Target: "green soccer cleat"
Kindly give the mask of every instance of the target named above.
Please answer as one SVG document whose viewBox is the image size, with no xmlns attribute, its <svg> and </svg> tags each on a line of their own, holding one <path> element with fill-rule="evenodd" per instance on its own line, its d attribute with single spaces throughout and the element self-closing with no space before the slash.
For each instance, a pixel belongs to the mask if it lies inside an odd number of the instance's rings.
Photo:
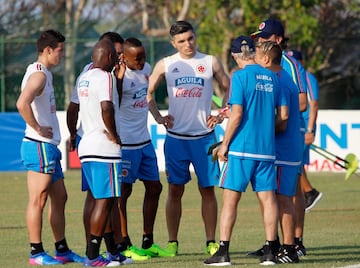
<svg viewBox="0 0 360 268">
<path fill-rule="evenodd" d="M 152 257 L 144 253 L 141 249 L 136 248 L 133 244 L 132 246 L 128 247 L 125 251 L 122 252 L 123 255 L 129 258 L 131 258 L 135 261 L 143 261 L 147 260 L 151 258 Z"/>
<path fill-rule="evenodd" d="M 178 254 L 178 243 L 176 242 L 168 242 L 168 243 L 165 249 L 166 251 L 171 253 L 175 255 L 174 256 Z"/>
<path fill-rule="evenodd" d="M 219 244 L 215 242 L 210 242 L 205 248 L 205 253 L 210 254 L 212 256 L 217 252 L 219 248 Z"/>
<path fill-rule="evenodd" d="M 170 252 L 165 249 L 160 248 L 157 244 L 151 244 L 153 245 L 149 248 L 145 249 L 143 248 L 139 250 L 144 254 L 148 255 L 152 257 L 175 257 L 173 256 L 177 255 L 172 252 Z"/>
</svg>

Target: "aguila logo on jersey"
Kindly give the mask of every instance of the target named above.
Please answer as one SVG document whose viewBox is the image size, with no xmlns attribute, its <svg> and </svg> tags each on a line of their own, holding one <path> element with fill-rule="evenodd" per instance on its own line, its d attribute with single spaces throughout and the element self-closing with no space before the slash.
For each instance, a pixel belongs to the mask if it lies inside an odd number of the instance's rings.
<svg viewBox="0 0 360 268">
<path fill-rule="evenodd" d="M 181 85 L 188 84 L 193 84 L 197 85 L 204 86 L 204 80 L 203 78 L 195 77 L 182 77 L 175 80 L 175 85 L 176 87 Z"/>
<path fill-rule="evenodd" d="M 50 109 L 51 113 L 56 113 L 56 102 L 54 93 L 52 93 L 50 97 Z"/>
<path fill-rule="evenodd" d="M 146 98 L 144 96 L 148 95 L 147 94 L 147 89 L 146 87 L 138 91 L 133 95 L 133 99 L 135 100 L 133 104 L 132 103 L 133 108 L 143 108 L 148 106 Z"/>
<path fill-rule="evenodd" d="M 204 73 L 206 71 L 206 67 L 202 64 L 201 64 L 197 66 L 196 69 L 198 73 Z"/>
<path fill-rule="evenodd" d="M 89 81 L 87 80 L 81 80 L 79 84 L 79 87 L 88 87 L 89 85 Z"/>
<path fill-rule="evenodd" d="M 133 99 L 138 99 L 146 95 L 147 95 L 147 88 L 142 88 L 142 89 L 138 91 L 133 95 Z"/>
<path fill-rule="evenodd" d="M 82 80 L 79 82 L 78 89 L 78 96 L 81 97 L 88 97 L 88 93 L 89 81 L 87 80 Z"/>
</svg>

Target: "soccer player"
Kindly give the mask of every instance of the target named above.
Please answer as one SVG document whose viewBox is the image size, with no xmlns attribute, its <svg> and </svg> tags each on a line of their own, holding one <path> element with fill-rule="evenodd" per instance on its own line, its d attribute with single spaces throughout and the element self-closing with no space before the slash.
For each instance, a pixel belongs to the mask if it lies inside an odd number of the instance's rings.
<svg viewBox="0 0 360 268">
<path fill-rule="evenodd" d="M 214 188 L 218 181 L 219 167 L 217 162 L 212 162 L 212 156 L 207 155 L 208 147 L 216 142 L 214 132 L 214 127 L 223 120 L 219 117 L 211 115 L 211 110 L 214 78 L 225 93 L 229 86 L 229 78 L 225 73 L 222 65 L 216 57 L 200 53 L 196 47 L 196 36 L 191 24 L 185 21 L 177 21 L 170 28 L 171 43 L 178 52 L 162 59 L 156 64 L 149 80 L 149 86 L 147 95 L 150 111 L 158 124 L 163 124 L 167 130 L 164 147 L 168 188 L 168 195 L 166 205 L 166 216 L 169 240 L 166 250 L 176 254 L 178 250 L 178 234 L 182 210 L 182 198 L 186 185 L 191 179 L 189 165 L 193 165 L 198 181 L 198 186 L 201 196 L 201 210 L 205 227 L 206 247 L 206 253 L 214 254 L 219 246 L 215 242 L 215 235 L 217 220 L 217 201 Z M 169 98 L 169 114 L 165 116 L 161 115 L 153 98 L 153 94 L 160 82 L 165 79 Z"/>
<path fill-rule="evenodd" d="M 154 243 L 153 232 L 155 220 L 157 212 L 159 199 L 162 189 L 158 168 L 156 155 L 153 144 L 152 145 L 147 125 L 148 113 L 148 106 L 146 98 L 148 86 L 148 81 L 151 71 L 151 66 L 146 61 L 146 54 L 145 49 L 140 40 L 133 38 L 127 38 L 124 43 L 124 49 L 123 62 L 126 69 L 122 78 L 117 81 L 121 84 L 122 90 L 121 103 L 119 103 L 117 95 L 114 100 L 116 121 L 116 126 L 122 142 L 122 194 L 120 200 L 121 230 L 124 241 L 122 244 L 124 249 L 123 254 L 136 260 L 145 260 L 151 257 L 167 257 L 176 255 L 167 252 Z M 143 232 L 142 245 L 141 249 L 136 248 L 132 243 L 128 232 L 127 209 L 127 203 L 128 199 L 131 195 L 133 186 L 137 179 L 143 182 L 145 189 L 145 194 L 143 202 Z"/>
<path fill-rule="evenodd" d="M 121 234 L 120 217 L 118 204 L 114 203 L 113 209 L 111 215 L 111 220 L 106 227 L 104 234 L 104 238 L 107 250 L 107 257 L 111 260 L 118 260 L 125 263 L 129 261 L 118 253 L 124 250 L 121 246 L 123 239 Z M 74 151 L 77 147 L 83 134 L 81 124 L 81 120 L 78 128 L 77 128 L 79 108 L 79 100 L 76 87 L 75 86 L 67 111 L 67 124 L 70 134 L 70 151 Z M 83 214 L 83 220 L 86 238 L 88 241 L 89 235 L 90 221 L 90 217 L 95 201 L 92 195 L 83 172 L 82 173 L 82 191 L 86 191 L 87 193 L 84 205 Z M 100 36 L 99 41 L 105 39 L 110 41 L 114 44 L 118 58 L 117 64 L 113 70 L 114 74 L 114 80 L 120 69 L 119 64 L 122 58 L 123 52 L 123 45 L 124 41 L 120 34 L 113 32 L 106 32 Z M 83 73 L 93 68 L 93 62 L 89 62 L 83 69 L 82 73 Z M 120 83 L 116 83 L 117 87 L 117 91 L 122 89 L 117 85 Z"/>
<path fill-rule="evenodd" d="M 61 166 L 61 153 L 57 146 L 61 141 L 59 125 L 56 115 L 56 102 L 50 69 L 59 64 L 64 54 L 64 46 L 65 38 L 60 32 L 53 30 L 43 31 L 37 41 L 37 48 L 38 56 L 37 61 L 29 65 L 23 78 L 21 88 L 21 93 L 17 101 L 17 109 L 26 123 L 25 136 L 21 145 L 21 158 L 27 170 L 27 181 L 29 197 L 26 213 L 26 218 L 31 250 L 29 264 L 34 265 L 43 265 L 62 264 L 68 262 L 82 262 L 83 258 L 71 251 L 68 247 L 65 237 L 65 217 L 64 212 L 67 194 L 63 180 L 64 176 Z M 49 205 L 49 220 L 55 243 L 55 257 L 48 255 L 44 250 L 41 237 L 43 212 L 48 196 L 51 201 Z"/>
<path fill-rule="evenodd" d="M 223 140 L 217 153 L 219 160 L 225 162 L 222 172 L 219 185 L 223 190 L 222 196 L 223 202 L 220 218 L 220 246 L 215 255 L 204 261 L 204 265 L 223 266 L 230 265 L 229 247 L 233 228 L 236 221 L 238 203 L 250 182 L 258 198 L 263 214 L 266 242 L 263 256 L 259 259 L 262 265 L 276 264 L 274 248 L 277 233 L 278 209 L 275 193 L 277 187 L 274 169 L 275 153 L 275 123 L 283 120 L 279 107 L 281 94 L 277 78 L 275 74 L 255 63 L 255 47 L 251 37 L 240 36 L 232 41 L 231 48 L 232 56 L 240 69 L 234 72 L 232 76 L 229 102 L 231 110 L 225 131 Z M 258 124 L 261 119 L 261 128 Z"/>
<path fill-rule="evenodd" d="M 84 263 L 85 266 L 109 266 L 114 264 L 108 259 L 106 259 L 99 255 L 100 244 L 104 233 L 105 228 L 109 220 L 113 204 L 117 202 L 121 192 L 121 150 L 120 146 L 121 142 L 115 127 L 114 111 L 113 102 L 114 79 L 111 72 L 118 58 L 114 45 L 111 41 L 105 39 L 98 42 L 95 46 L 92 54 L 93 68 L 80 75 L 77 84 L 77 89 L 79 100 L 80 115 L 82 122 L 83 134 L 78 147 L 79 156 L 82 165 L 82 169 L 92 196 L 95 200 L 90 214 L 89 229 L 90 234 L 87 241 L 86 257 Z"/>
</svg>

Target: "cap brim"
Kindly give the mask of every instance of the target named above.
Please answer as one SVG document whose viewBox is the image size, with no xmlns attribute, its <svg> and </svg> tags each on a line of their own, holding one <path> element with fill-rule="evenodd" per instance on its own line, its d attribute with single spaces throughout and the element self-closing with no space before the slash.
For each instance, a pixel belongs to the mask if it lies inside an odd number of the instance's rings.
<svg viewBox="0 0 360 268">
<path fill-rule="evenodd" d="M 272 34 L 273 33 L 270 33 L 262 31 L 258 31 L 253 33 L 249 36 L 253 39 L 255 39 L 259 37 L 265 38 L 269 38 Z"/>
</svg>

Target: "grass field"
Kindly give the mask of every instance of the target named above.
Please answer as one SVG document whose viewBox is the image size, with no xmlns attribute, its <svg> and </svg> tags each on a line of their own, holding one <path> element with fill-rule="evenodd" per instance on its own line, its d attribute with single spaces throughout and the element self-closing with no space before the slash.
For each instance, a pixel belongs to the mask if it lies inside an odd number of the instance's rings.
<svg viewBox="0 0 360 268">
<path fill-rule="evenodd" d="M 311 212 L 306 214 L 305 245 L 308 251 L 308 256 L 301 258 L 300 263 L 290 265 L 299 267 L 340 267 L 352 265 L 360 268 L 360 177 L 354 176 L 345 182 L 343 173 L 310 173 L 310 177 L 314 186 L 325 194 L 320 202 Z M 27 231 L 25 223 L 25 211 L 27 200 L 26 173 L 0 173 L 0 267 L 28 267 L 28 259 L 29 249 Z M 183 200 L 183 215 L 180 227 L 179 240 L 179 256 L 172 258 L 154 258 L 148 261 L 135 263 L 130 267 L 162 267 L 166 268 L 185 267 L 204 267 L 202 261 L 208 256 L 203 253 L 205 240 L 202 221 L 200 215 L 200 198 L 194 181 L 187 186 Z M 264 234 L 257 200 L 253 192 L 247 191 L 240 202 L 237 222 L 234 229 L 230 247 L 230 255 L 233 266 L 238 267 L 259 267 L 259 260 L 246 257 L 246 252 L 256 249 L 264 242 Z M 78 170 L 66 172 L 66 185 L 69 197 L 66 209 L 67 221 L 67 239 L 71 248 L 82 255 L 85 250 L 85 243 L 82 222 L 82 209 L 85 195 L 80 191 L 80 174 Z M 141 246 L 142 226 L 141 207 L 144 190 L 142 183 L 136 182 L 133 193 L 129 201 L 129 232 L 133 242 L 137 246 Z M 161 199 L 154 234 L 155 242 L 164 247 L 167 240 L 164 205 L 167 193 L 167 185 L 163 176 L 162 178 L 164 188 Z M 52 254 L 54 248 L 47 220 L 45 215 L 44 220 L 43 241 L 45 249 Z M 219 204 L 221 208 L 221 190 L 217 189 Z M 82 267 L 78 264 L 67 264 L 66 267 Z M 289 265 L 280 265 L 285 268 Z"/>
</svg>

